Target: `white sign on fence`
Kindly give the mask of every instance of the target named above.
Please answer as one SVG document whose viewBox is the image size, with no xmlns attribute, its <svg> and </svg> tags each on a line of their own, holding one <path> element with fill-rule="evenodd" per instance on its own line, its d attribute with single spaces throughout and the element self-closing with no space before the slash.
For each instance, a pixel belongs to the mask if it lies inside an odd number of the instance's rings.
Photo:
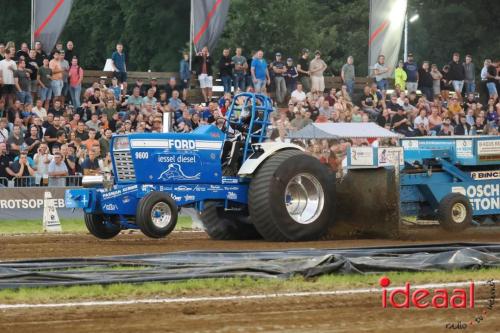
<svg viewBox="0 0 500 333">
<path fill-rule="evenodd" d="M 59 218 L 51 192 L 46 191 L 44 195 L 44 200 L 43 223 L 43 232 L 61 232 L 62 230 Z"/>
</svg>

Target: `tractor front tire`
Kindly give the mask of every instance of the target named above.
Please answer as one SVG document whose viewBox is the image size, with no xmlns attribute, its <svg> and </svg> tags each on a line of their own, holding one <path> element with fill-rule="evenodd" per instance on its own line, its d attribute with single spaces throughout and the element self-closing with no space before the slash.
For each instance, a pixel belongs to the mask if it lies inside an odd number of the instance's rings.
<svg viewBox="0 0 500 333">
<path fill-rule="evenodd" d="M 318 239 L 327 232 L 330 223 L 333 219 L 333 197 L 334 191 L 329 169 L 320 163 L 317 159 L 298 150 L 279 151 L 268 159 L 264 163 L 258 170 L 250 185 L 249 192 L 249 208 L 251 220 L 260 234 L 268 241 L 305 241 Z"/>
<path fill-rule="evenodd" d="M 472 218 L 472 208 L 468 198 L 461 194 L 457 193 L 449 193 L 439 202 L 438 213 L 438 220 L 442 228 L 451 232 L 460 232 L 471 226 Z"/>
<path fill-rule="evenodd" d="M 213 201 L 206 201 L 204 209 L 199 218 L 202 220 L 205 230 L 210 237 L 215 240 L 253 240 L 263 238 L 249 221 L 249 217 L 241 213 L 224 211 L 224 207 L 217 205 L 217 202 Z"/>
<path fill-rule="evenodd" d="M 154 191 L 149 193 L 140 200 L 137 207 L 136 222 L 143 234 L 151 238 L 163 238 L 172 232 L 176 226 L 178 215 L 178 208 L 175 202 L 168 193 Z"/>
<path fill-rule="evenodd" d="M 106 215 L 85 213 L 84 218 L 85 224 L 89 232 L 96 237 L 102 239 L 110 239 L 114 237 L 119 234 L 121 228 L 117 220 L 118 216 L 114 215 Z"/>
</svg>

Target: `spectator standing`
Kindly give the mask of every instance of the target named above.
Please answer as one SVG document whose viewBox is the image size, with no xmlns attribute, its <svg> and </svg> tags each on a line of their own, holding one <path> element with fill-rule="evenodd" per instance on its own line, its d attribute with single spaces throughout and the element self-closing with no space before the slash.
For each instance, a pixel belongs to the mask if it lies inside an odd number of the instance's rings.
<svg viewBox="0 0 500 333">
<path fill-rule="evenodd" d="M 81 104 L 80 99 L 81 101 L 81 96 L 82 82 L 84 74 L 83 69 L 79 66 L 77 57 L 75 57 L 71 59 L 71 65 L 68 72 L 69 80 L 69 90 L 72 104 L 75 108 L 79 108 Z"/>
<path fill-rule="evenodd" d="M 433 81 L 433 95 L 435 96 L 439 96 L 441 92 L 441 88 L 440 90 L 441 85 L 441 81 L 442 77 L 443 77 L 436 64 L 432 64 L 431 67 L 431 74 Z"/>
<path fill-rule="evenodd" d="M 230 50 L 227 48 L 225 48 L 221 57 L 219 60 L 218 66 L 221 80 L 223 85 L 224 93 L 231 93 L 232 79 L 232 70 L 233 66 L 232 64 L 232 60 L 230 56 Z"/>
<path fill-rule="evenodd" d="M 49 62 L 48 58 L 43 58 L 42 65 L 39 69 L 38 74 L 38 84 L 40 88 L 39 92 L 39 96 L 46 110 L 49 108 L 50 100 L 52 96 L 52 71 L 49 67 Z"/>
<path fill-rule="evenodd" d="M 74 44 L 72 41 L 68 41 L 66 45 L 65 58 L 66 61 L 70 64 L 71 64 L 73 58 L 76 57 L 77 57 L 77 55 L 74 50 Z"/>
<path fill-rule="evenodd" d="M 282 55 L 278 52 L 275 56 L 275 61 L 271 65 L 274 75 L 274 79 L 276 91 L 276 100 L 280 105 L 284 102 L 287 91 L 286 88 L 286 84 L 284 75 L 287 71 L 286 65 L 282 60 Z"/>
<path fill-rule="evenodd" d="M 285 81 L 288 93 L 290 94 L 296 89 L 298 74 L 297 70 L 293 63 L 293 59 L 288 57 L 286 66 L 287 70 L 285 74 Z"/>
<path fill-rule="evenodd" d="M 14 79 L 15 85 L 17 92 L 16 91 L 17 98 L 23 105 L 28 104 L 32 104 L 31 88 L 31 84 L 30 75 L 26 69 L 26 64 L 25 60 L 19 60 L 17 70 L 14 71 Z"/>
<path fill-rule="evenodd" d="M 36 61 L 36 51 L 34 50 L 30 50 L 29 53 L 29 57 L 25 59 L 26 61 L 26 68 L 29 70 L 30 74 L 30 89 L 33 102 L 36 98 L 38 93 L 38 69 L 39 67 Z"/>
<path fill-rule="evenodd" d="M 263 57 L 263 53 L 264 54 L 262 50 L 258 50 L 255 57 L 253 58 L 251 66 L 251 70 L 252 78 L 256 94 L 257 93 L 266 93 L 266 84 L 270 84 L 270 78 L 267 63 Z"/>
<path fill-rule="evenodd" d="M 191 76 L 191 72 L 189 68 L 189 53 L 185 52 L 184 51 L 183 56 L 183 57 L 180 62 L 179 77 L 180 77 L 182 92 L 182 98 L 185 102 L 186 101 L 188 96 L 189 85 Z"/>
<path fill-rule="evenodd" d="M 21 59 L 22 56 L 25 60 L 28 59 L 29 55 L 29 51 L 28 44 L 25 42 L 24 41 L 21 45 L 21 49 L 17 51 L 16 55 L 16 59 Z"/>
<path fill-rule="evenodd" d="M 236 54 L 232 58 L 232 63 L 234 64 L 233 73 L 233 79 L 234 89 L 235 93 L 238 89 L 242 92 L 245 91 L 246 85 L 246 80 L 245 78 L 248 67 L 247 59 L 242 55 L 242 47 L 236 48 Z"/>
<path fill-rule="evenodd" d="M 212 68 L 213 62 L 211 57 L 209 53 L 208 47 L 205 46 L 195 57 L 196 71 L 205 102 L 208 103 L 212 98 L 212 91 L 213 83 Z"/>
<path fill-rule="evenodd" d="M 422 65 L 422 67 L 419 71 L 419 83 L 422 94 L 426 97 L 428 101 L 432 101 L 433 99 L 433 78 L 429 67 L 429 63 L 428 61 L 424 61 Z"/>
<path fill-rule="evenodd" d="M 496 68 L 492 63 L 490 59 L 486 59 L 485 61 L 486 75 L 486 85 L 488 92 L 489 98 L 491 99 L 492 98 L 496 100 L 498 96 L 497 88 L 496 86 L 499 79 Z"/>
<path fill-rule="evenodd" d="M 462 101 L 462 92 L 464 84 L 465 74 L 465 70 L 463 65 L 459 63 L 460 57 L 459 53 L 455 52 L 452 57 L 452 61 L 449 63 L 449 67 L 448 80 L 450 80 L 454 90 L 459 100 Z"/>
<path fill-rule="evenodd" d="M 341 73 L 341 77 L 343 82 L 347 87 L 347 91 L 350 97 L 352 98 L 354 92 L 355 82 L 355 67 L 353 64 L 353 60 L 354 62 L 353 56 L 349 56 L 346 63 L 342 66 Z"/>
<path fill-rule="evenodd" d="M 395 70 L 395 88 L 399 86 L 399 89 L 404 92 L 406 90 L 406 86 L 407 76 L 406 72 L 404 69 L 404 63 L 401 59 L 398 63 L 398 67 Z"/>
<path fill-rule="evenodd" d="M 374 64 L 373 69 L 375 76 L 375 82 L 376 80 L 377 87 L 382 93 L 385 97 L 385 92 L 387 91 L 388 87 L 388 83 L 387 78 L 389 77 L 389 73 L 391 69 L 391 67 L 385 64 L 385 56 L 383 55 L 379 55 L 378 60 L 376 64 Z"/>
<path fill-rule="evenodd" d="M 127 89 L 127 75 L 126 60 L 127 62 L 125 51 L 124 53 L 124 48 L 122 43 L 117 43 L 116 48 L 111 57 L 114 74 L 120 84 L 123 84 L 124 91 L 128 90 Z"/>
<path fill-rule="evenodd" d="M 299 80 L 302 84 L 305 92 L 309 92 L 311 88 L 310 78 L 309 65 L 308 56 L 309 58 L 309 50 L 307 49 L 303 49 L 302 51 L 302 55 L 298 62 L 297 67 L 297 71 L 299 75 Z"/>
<path fill-rule="evenodd" d="M 406 86 L 409 95 L 412 92 L 416 92 L 418 87 L 419 76 L 418 71 L 418 66 L 416 62 L 414 61 L 413 54 L 409 52 L 407 59 L 407 60 L 404 64 L 403 68 L 407 75 Z"/>
<path fill-rule="evenodd" d="M 12 58 L 13 55 L 9 49 L 6 49 L 4 55 L 4 59 L 0 61 L 0 75 L 1 95 L 5 96 L 6 106 L 9 107 L 14 103 L 15 93 L 15 86 L 14 73 L 17 69 L 17 66 L 15 62 Z"/>
<path fill-rule="evenodd" d="M 466 55 L 465 61 L 463 64 L 465 75 L 465 87 L 466 93 L 475 93 L 476 88 L 475 79 L 475 65 L 472 61 L 472 56 L 468 54 L 469 55 Z"/>
<path fill-rule="evenodd" d="M 52 78 L 51 85 L 53 98 L 53 102 L 58 100 L 64 103 L 64 99 L 61 96 L 64 83 L 63 84 L 64 70 L 61 65 L 60 58 L 61 56 L 59 51 L 55 50 L 53 55 L 53 59 L 49 63 L 49 67 L 52 72 L 51 80 Z"/>
<path fill-rule="evenodd" d="M 441 95 L 444 100 L 448 100 L 449 98 L 449 92 L 452 87 L 451 86 L 451 82 L 449 79 L 449 65 L 444 65 L 441 72 L 442 76 L 440 90 L 441 88 Z"/>
<path fill-rule="evenodd" d="M 64 106 L 65 103 L 66 97 L 68 95 L 69 89 L 69 74 L 70 62 L 68 62 L 65 58 L 65 51 L 63 50 L 61 51 L 60 52 L 60 56 L 59 60 L 60 60 L 61 67 L 63 70 L 63 87 L 61 95 L 61 99 Z"/>
<path fill-rule="evenodd" d="M 66 180 L 67 179 L 63 178 L 68 176 L 68 169 L 65 163 L 62 155 L 60 152 L 56 152 L 53 159 L 49 164 L 48 170 L 49 180 L 49 186 L 62 187 L 66 186 Z"/>
<path fill-rule="evenodd" d="M 47 54 L 43 51 L 43 47 L 41 42 L 40 41 L 36 41 L 35 44 L 36 57 L 36 61 L 39 68 L 42 67 L 44 58 L 45 59 L 48 59 Z"/>
<path fill-rule="evenodd" d="M 315 51 L 315 57 L 310 63 L 309 71 L 311 80 L 311 91 L 323 94 L 325 89 L 324 72 L 327 68 L 326 63 L 321 59 L 321 55 L 320 51 Z"/>
</svg>

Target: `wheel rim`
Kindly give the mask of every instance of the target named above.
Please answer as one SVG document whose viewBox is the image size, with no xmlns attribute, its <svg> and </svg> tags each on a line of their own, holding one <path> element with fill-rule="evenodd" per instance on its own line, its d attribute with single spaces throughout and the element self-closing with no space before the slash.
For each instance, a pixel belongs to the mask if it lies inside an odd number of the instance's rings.
<svg viewBox="0 0 500 333">
<path fill-rule="evenodd" d="M 285 192 L 285 205 L 289 215 L 295 222 L 302 224 L 309 224 L 315 221 L 322 212 L 324 204 L 324 192 L 320 183 L 317 178 L 307 173 L 302 173 L 293 177 L 287 184 Z"/>
<path fill-rule="evenodd" d="M 453 222 L 458 223 L 463 223 L 465 220 L 467 215 L 467 211 L 466 206 L 462 203 L 455 203 L 452 207 L 452 213 L 451 215 Z"/>
<path fill-rule="evenodd" d="M 153 207 L 151 213 L 151 219 L 153 224 L 158 228 L 163 228 L 167 227 L 170 223 L 172 219 L 172 212 L 170 207 L 167 203 L 163 202 L 157 202 Z"/>
</svg>

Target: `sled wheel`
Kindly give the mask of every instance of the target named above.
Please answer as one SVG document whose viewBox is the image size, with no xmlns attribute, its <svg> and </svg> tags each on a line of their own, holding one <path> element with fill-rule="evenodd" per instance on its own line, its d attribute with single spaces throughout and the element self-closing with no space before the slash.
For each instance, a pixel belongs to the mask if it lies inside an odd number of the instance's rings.
<svg viewBox="0 0 500 333">
<path fill-rule="evenodd" d="M 456 232 L 463 231 L 471 225 L 472 219 L 472 208 L 470 202 L 464 195 L 457 193 L 451 193 L 447 195 L 440 201 L 438 209 L 438 219 L 441 226 L 447 231 Z"/>
<path fill-rule="evenodd" d="M 333 184 L 330 180 L 328 168 L 323 165 L 315 158 L 297 150 L 287 150 L 278 152 L 267 160 L 260 167 L 250 185 L 249 194 L 249 207 L 251 220 L 260 234 L 268 241 L 301 241 L 318 239 L 326 232 L 333 217 L 331 207 L 333 203 Z"/>
<path fill-rule="evenodd" d="M 115 237 L 120 232 L 121 228 L 118 219 L 118 215 L 105 215 L 85 213 L 84 218 L 85 224 L 89 232 L 96 237 L 102 239 L 109 239 Z"/>
<path fill-rule="evenodd" d="M 153 238 L 161 238 L 167 236 L 176 226 L 178 214 L 178 209 L 176 204 L 169 194 L 162 192 L 151 192 L 139 201 L 136 216 L 136 222 L 142 232 L 147 236 Z"/>
<path fill-rule="evenodd" d="M 255 226 L 250 223 L 249 216 L 241 212 L 232 212 L 224 211 L 224 206 L 218 206 L 216 201 L 206 201 L 204 209 L 200 216 L 206 231 L 210 238 L 217 240 L 250 240 L 263 238 L 256 229 Z"/>
</svg>

